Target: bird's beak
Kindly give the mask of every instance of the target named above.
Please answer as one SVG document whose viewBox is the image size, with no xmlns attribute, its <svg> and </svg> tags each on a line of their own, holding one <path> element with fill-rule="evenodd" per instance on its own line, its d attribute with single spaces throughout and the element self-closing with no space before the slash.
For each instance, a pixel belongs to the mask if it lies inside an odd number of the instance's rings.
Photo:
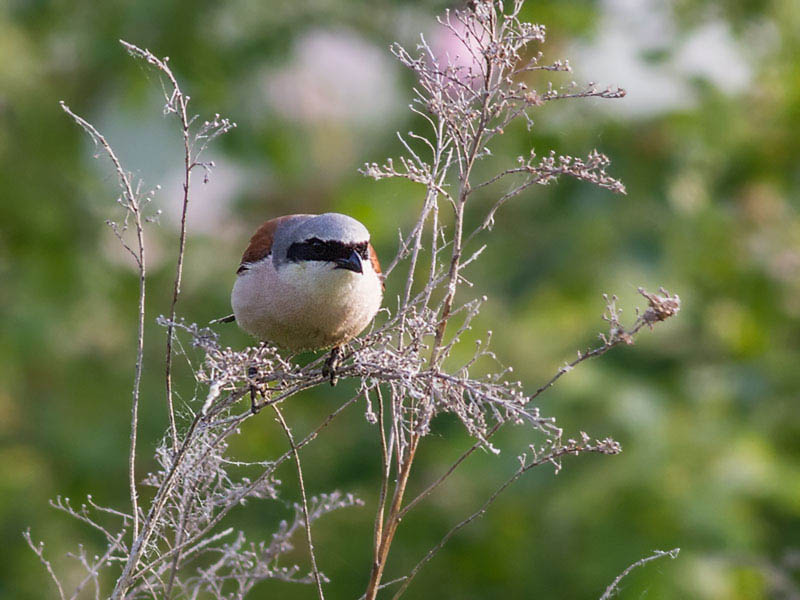
<svg viewBox="0 0 800 600">
<path fill-rule="evenodd" d="M 346 269 L 361 274 L 363 273 L 362 262 L 361 258 L 357 252 L 353 250 L 348 258 L 335 259 L 336 269 Z"/>
</svg>

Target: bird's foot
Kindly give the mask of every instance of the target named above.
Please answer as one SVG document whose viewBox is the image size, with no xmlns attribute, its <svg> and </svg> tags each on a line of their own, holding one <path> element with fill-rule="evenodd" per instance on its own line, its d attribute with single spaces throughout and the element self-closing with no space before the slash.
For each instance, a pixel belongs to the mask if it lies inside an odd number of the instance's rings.
<svg viewBox="0 0 800 600">
<path fill-rule="evenodd" d="M 257 368 L 253 366 L 249 366 L 247 373 L 248 379 L 250 380 L 249 389 L 251 404 L 251 411 L 254 415 L 262 409 L 266 403 L 266 398 L 263 391 L 260 387 L 254 380 L 254 379 L 257 374 Z M 265 401 L 259 404 L 258 399 L 258 395 Z"/>
<path fill-rule="evenodd" d="M 330 355 L 324 364 L 322 370 L 322 376 L 329 379 L 331 386 L 335 386 L 338 381 L 338 376 L 337 369 L 343 352 L 341 346 L 334 346 L 331 350 Z"/>
</svg>

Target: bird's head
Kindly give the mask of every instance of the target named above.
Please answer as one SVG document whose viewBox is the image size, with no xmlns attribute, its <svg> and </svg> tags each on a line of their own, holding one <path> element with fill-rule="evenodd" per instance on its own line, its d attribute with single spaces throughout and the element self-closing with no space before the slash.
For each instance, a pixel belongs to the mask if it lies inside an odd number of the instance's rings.
<svg viewBox="0 0 800 600">
<path fill-rule="evenodd" d="M 314 267 L 314 270 L 343 270 L 356 274 L 364 274 L 364 264 L 370 262 L 369 232 L 360 222 L 348 216 L 337 213 L 327 213 L 319 215 L 307 215 L 283 222 L 276 229 L 272 246 L 273 263 L 278 273 L 289 267 Z"/>
</svg>

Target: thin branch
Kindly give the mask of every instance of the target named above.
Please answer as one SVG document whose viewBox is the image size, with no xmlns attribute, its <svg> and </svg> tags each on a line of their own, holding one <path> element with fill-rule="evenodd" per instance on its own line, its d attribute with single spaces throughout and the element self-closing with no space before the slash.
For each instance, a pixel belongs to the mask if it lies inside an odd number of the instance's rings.
<svg viewBox="0 0 800 600">
<path fill-rule="evenodd" d="M 129 174 L 123 168 L 117 156 L 104 136 L 90 123 L 73 112 L 62 100 L 59 105 L 74 121 L 88 133 L 95 145 L 99 144 L 112 162 L 117 173 L 125 201 L 123 205 L 127 212 L 133 215 L 137 239 L 137 252 L 127 249 L 135 255 L 139 278 L 137 325 L 137 346 L 134 381 L 132 395 L 130 448 L 128 460 L 129 480 L 129 489 L 132 508 L 133 523 L 132 538 L 137 539 L 139 531 L 139 518 L 138 495 L 136 484 L 135 463 L 137 446 L 138 412 L 143 364 L 146 281 L 146 258 L 140 202 L 138 196 L 134 191 Z M 117 236 L 121 238 L 119 232 L 115 229 Z"/>
<path fill-rule="evenodd" d="M 606 589 L 600 600 L 609 600 L 615 593 L 619 591 L 619 585 L 622 579 L 635 569 L 644 565 L 649 562 L 665 557 L 676 559 L 680 551 L 680 548 L 675 548 L 668 551 L 655 550 L 652 555 L 641 559 L 631 564 L 621 573 L 613 581 Z"/>
<path fill-rule="evenodd" d="M 190 493 L 191 489 L 186 487 L 181 502 L 181 508 L 179 521 L 179 525 L 175 533 L 175 545 L 180 546 L 186 527 L 189 511 L 189 505 L 192 500 Z M 181 553 L 177 552 L 173 558 L 169 571 L 169 576 L 164 596 L 166 600 L 170 600 L 181 559 Z"/>
<path fill-rule="evenodd" d="M 133 582 L 142 577 L 144 573 L 151 571 L 159 564 L 173 557 L 176 553 L 181 552 L 196 544 L 201 540 L 222 521 L 225 516 L 246 497 L 248 493 L 254 489 L 280 465 L 291 457 L 293 453 L 290 449 L 273 462 L 271 466 L 244 488 L 231 498 L 229 503 L 224 506 L 201 530 L 178 546 L 172 548 L 168 551 L 154 558 L 150 563 L 146 564 L 129 576 L 129 582 Z M 300 449 L 314 440 L 322 430 L 329 426 L 332 421 L 346 409 L 357 401 L 358 396 L 354 396 L 331 413 L 322 421 L 318 427 L 311 432 L 302 440 L 296 444 L 296 450 Z"/>
<path fill-rule="evenodd" d="M 546 463 L 552 463 L 563 456 L 585 452 L 597 452 L 605 454 L 614 454 L 620 451 L 618 446 L 606 445 L 603 441 L 593 445 L 587 444 L 571 443 L 556 449 L 547 454 L 522 463 L 512 476 L 496 489 L 480 508 L 451 528 L 443 537 L 414 567 L 404 581 L 403 584 L 393 597 L 393 600 L 398 600 L 408 587 L 422 567 L 433 558 L 436 553 L 461 529 L 476 519 L 484 515 L 491 504 L 507 489 L 525 473 L 531 469 Z"/>
<path fill-rule="evenodd" d="M 311 531 L 311 520 L 309 516 L 308 505 L 303 474 L 298 449 L 295 443 L 293 435 L 276 403 L 275 403 L 272 407 L 288 439 L 295 461 L 302 500 L 302 506 L 305 523 L 306 539 L 308 546 L 312 569 L 313 574 L 320 600 L 324 600 L 321 578 L 317 565 Z"/>
<path fill-rule="evenodd" d="M 174 75 L 168 65 L 168 58 L 160 59 L 148 50 L 120 40 L 120 42 L 132 56 L 143 59 L 161 71 L 169 80 L 172 90 L 166 97 L 165 112 L 176 114 L 180 122 L 184 146 L 184 168 L 183 195 L 181 209 L 181 221 L 178 252 L 170 311 L 170 323 L 175 320 L 175 309 L 180 291 L 185 250 L 186 232 L 186 224 L 193 160 L 191 155 L 190 122 L 187 112 L 189 97 L 184 95 Z M 173 451 L 177 453 L 178 447 L 178 437 L 174 411 L 171 373 L 173 328 L 168 324 L 166 349 L 165 372 L 167 404 Z"/>
<path fill-rule="evenodd" d="M 384 399 L 379 386 L 376 386 L 376 393 L 378 397 L 378 419 L 377 424 L 379 431 L 381 446 L 382 467 L 381 474 L 381 480 L 378 504 L 375 517 L 373 547 L 373 564 L 376 565 L 379 559 L 385 521 L 386 502 L 391 471 L 391 450 L 392 446 L 387 440 L 384 425 Z"/>
<path fill-rule="evenodd" d="M 613 348 L 624 343 L 629 344 L 647 323 L 648 319 L 642 314 L 634 323 L 628 331 L 617 331 L 615 336 L 605 337 L 603 344 L 597 347 L 578 353 L 577 358 L 561 367 L 547 382 L 542 385 L 529 397 L 528 402 L 533 400 L 556 383 L 561 377 L 586 360 L 601 356 Z M 435 490 L 439 486 L 473 453 L 484 446 L 484 440 L 478 440 L 460 456 L 442 475 L 429 485 L 404 507 L 398 516 L 402 518 L 412 509 Z M 501 421 L 495 424 L 485 437 L 485 441 L 489 439 L 506 423 Z M 648 297 L 647 293 L 643 293 L 644 297 Z"/>
<path fill-rule="evenodd" d="M 402 463 L 398 468 L 398 477 L 395 487 L 391 505 L 385 528 L 382 535 L 377 560 L 373 563 L 367 588 L 365 595 L 367 600 L 375 600 L 386 564 L 393 539 L 400 521 L 397 516 L 401 508 L 404 494 L 410 475 L 420 436 L 413 433 L 408 451 Z M 397 459 L 400 460 L 400 454 Z"/>
<path fill-rule="evenodd" d="M 376 589 L 381 590 L 403 581 L 406 579 L 406 575 L 381 584 Z M 366 600 L 366 594 L 362 594 L 358 600 Z"/>
<path fill-rule="evenodd" d="M 23 536 L 31 549 L 36 554 L 55 584 L 61 600 L 67 600 L 61 583 L 54 571 L 51 564 L 44 556 L 44 543 L 34 544 L 31 538 L 30 528 L 28 528 L 23 532 Z"/>
<path fill-rule="evenodd" d="M 96 597 L 99 597 L 99 585 L 98 578 L 99 570 L 107 564 L 112 556 L 114 551 L 119 547 L 126 532 L 124 528 L 119 533 L 117 537 L 109 544 L 106 552 L 92 565 L 85 565 L 88 572 L 84 579 L 78 584 L 70 597 L 70 600 L 77 600 L 83 588 L 91 581 L 95 582 Z"/>
</svg>

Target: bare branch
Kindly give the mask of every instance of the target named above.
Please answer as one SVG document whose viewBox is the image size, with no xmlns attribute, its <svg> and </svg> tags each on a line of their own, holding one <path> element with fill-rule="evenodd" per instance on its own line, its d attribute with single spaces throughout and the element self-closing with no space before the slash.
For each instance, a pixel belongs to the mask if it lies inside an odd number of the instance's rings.
<svg viewBox="0 0 800 600">
<path fill-rule="evenodd" d="M 54 571 L 51 564 L 44 556 L 44 542 L 39 542 L 38 544 L 34 544 L 31 538 L 30 529 L 26 529 L 23 533 L 23 536 L 31 549 L 38 557 L 40 561 L 47 571 L 57 588 L 61 600 L 67 600 L 61 583 Z"/>
<path fill-rule="evenodd" d="M 280 423 L 288 439 L 296 465 L 302 500 L 302 505 L 304 520 L 304 525 L 313 574 L 320 600 L 324 600 L 324 596 L 320 574 L 317 565 L 311 531 L 311 520 L 309 516 L 308 503 L 306 494 L 305 485 L 299 454 L 293 435 L 277 405 L 274 403 L 273 408 Z"/>
<path fill-rule="evenodd" d="M 140 196 L 134 190 L 130 174 L 124 170 L 115 152 L 105 138 L 92 124 L 75 114 L 62 100 L 59 105 L 77 124 L 87 132 L 95 145 L 100 145 L 113 164 L 119 180 L 119 184 L 123 192 L 122 206 L 126 211 L 126 218 L 132 214 L 136 231 L 137 247 L 135 251 L 123 242 L 123 246 L 134 258 L 138 269 L 139 283 L 137 325 L 137 344 L 135 370 L 132 397 L 130 445 L 128 465 L 129 475 L 129 489 L 132 508 L 133 524 L 133 538 L 137 538 L 139 531 L 139 518 L 138 495 L 136 484 L 135 463 L 137 447 L 138 412 L 143 364 L 145 303 L 146 295 L 146 256 L 143 231 Z M 118 228 L 112 227 L 118 239 L 123 240 Z"/>
<path fill-rule="evenodd" d="M 142 59 L 156 68 L 167 77 L 171 88 L 165 92 L 166 103 L 164 107 L 165 114 L 175 114 L 179 121 L 184 146 L 183 173 L 180 231 L 174 281 L 169 320 L 174 322 L 176 314 L 176 306 L 181 288 L 187 229 L 187 213 L 190 199 L 191 175 L 194 167 L 201 166 L 208 172 L 214 164 L 198 162 L 200 155 L 214 139 L 235 127 L 235 123 L 216 115 L 212 121 L 206 121 L 196 133 L 192 134 L 191 127 L 197 116 L 190 117 L 188 111 L 189 96 L 184 94 L 169 66 L 169 57 L 160 59 L 147 49 L 144 49 L 120 39 L 120 42 L 132 56 Z M 173 401 L 172 378 L 173 328 L 168 324 L 167 331 L 165 370 L 166 392 L 173 451 L 177 452 L 178 440 Z M 207 173 L 204 182 L 208 182 Z M 200 141 L 199 148 L 194 148 Z"/>
<path fill-rule="evenodd" d="M 613 595 L 619 591 L 619 585 L 622 579 L 635 569 L 655 560 L 665 557 L 676 559 L 680 551 L 680 548 L 675 548 L 668 551 L 655 550 L 652 555 L 641 559 L 631 564 L 621 573 L 613 581 L 606 589 L 600 600 L 609 600 Z"/>
<path fill-rule="evenodd" d="M 530 458 L 526 455 L 520 457 L 520 466 L 515 473 L 493 492 L 481 507 L 449 530 L 440 542 L 436 544 L 412 570 L 403 582 L 403 584 L 393 597 L 393 600 L 397 600 L 403 594 L 422 567 L 438 553 L 455 533 L 476 519 L 484 515 L 492 503 L 527 471 L 537 466 L 548 463 L 555 464 L 557 473 L 560 466 L 559 459 L 563 456 L 591 452 L 611 455 L 621 453 L 621 448 L 618 443 L 611 440 L 596 441 L 595 443 L 590 443 L 588 436 L 584 433 L 580 443 L 570 439 L 566 445 L 557 447 L 544 454 L 533 452 Z"/>
</svg>

